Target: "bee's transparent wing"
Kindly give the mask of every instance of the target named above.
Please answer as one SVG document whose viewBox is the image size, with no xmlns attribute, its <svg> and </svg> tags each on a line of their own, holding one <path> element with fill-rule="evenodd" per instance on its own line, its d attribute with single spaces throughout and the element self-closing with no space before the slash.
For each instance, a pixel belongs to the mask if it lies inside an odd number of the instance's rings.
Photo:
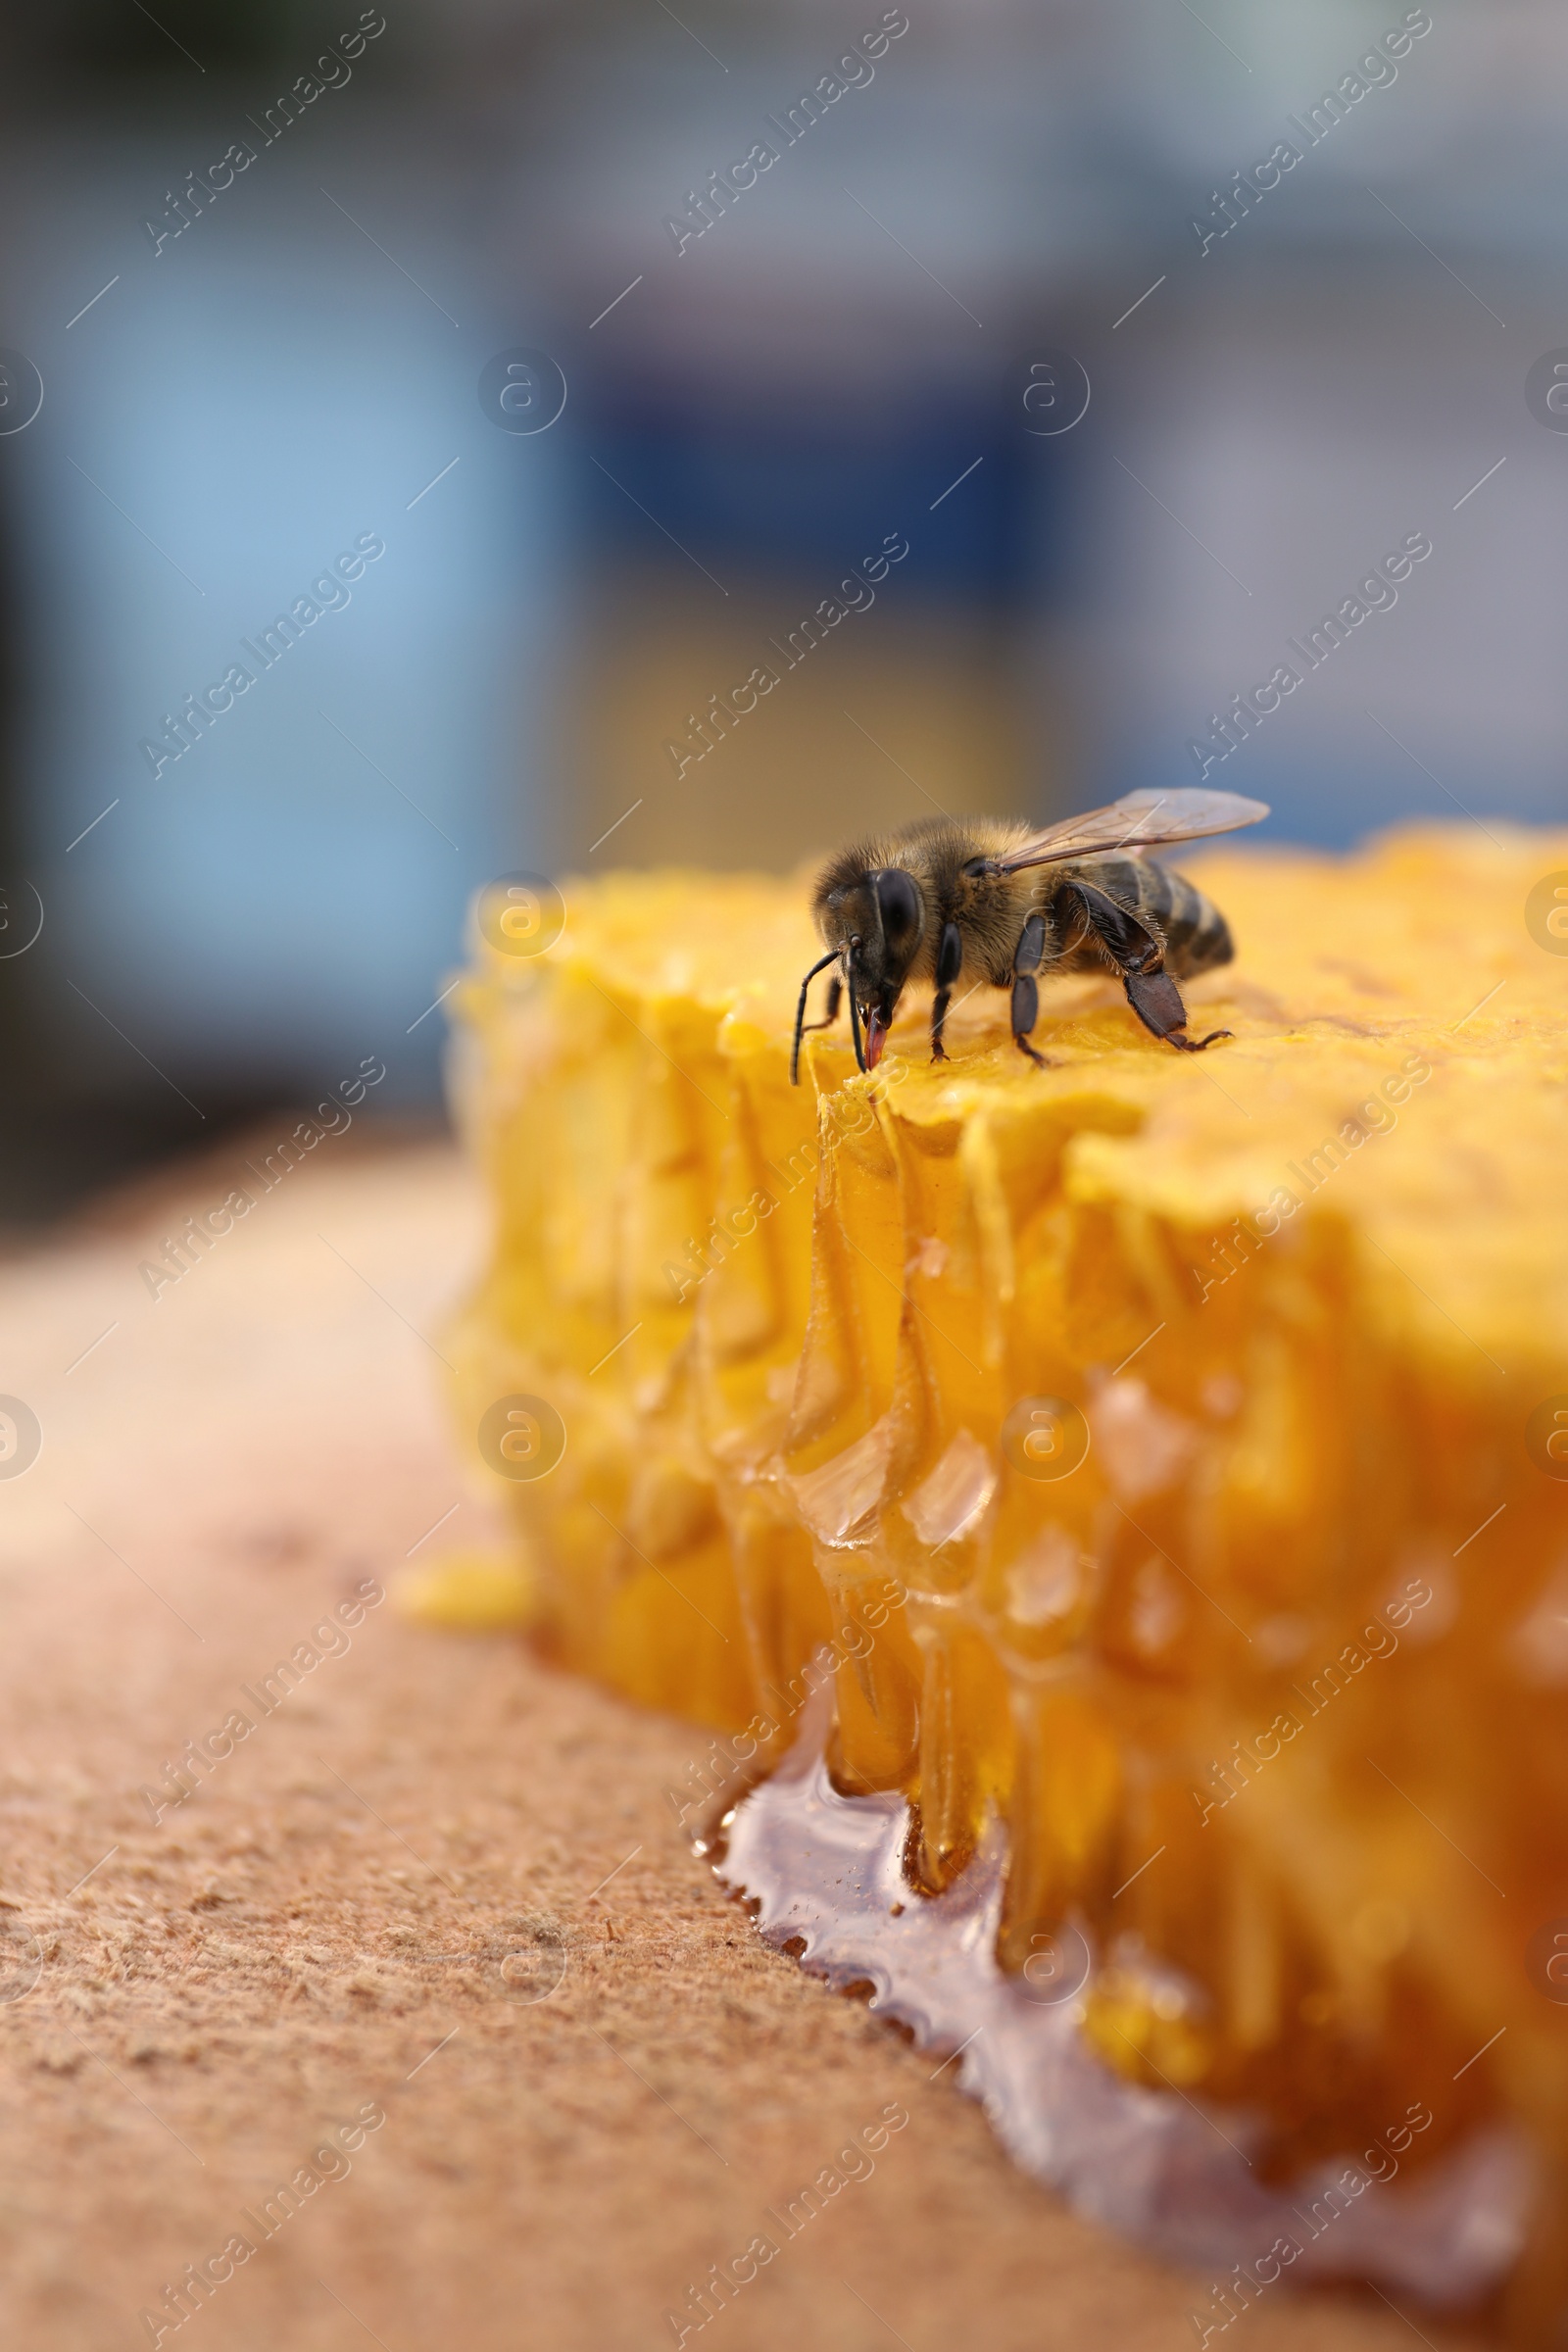
<svg viewBox="0 0 1568 2352">
<path fill-rule="evenodd" d="M 1041 830 L 995 860 L 995 870 L 1004 873 L 1079 857 L 1141 849 L 1211 836 L 1256 823 L 1271 813 L 1267 804 L 1223 791 L 1185 787 L 1160 794 L 1146 791 L 1130 794 L 1115 803 Z"/>
</svg>

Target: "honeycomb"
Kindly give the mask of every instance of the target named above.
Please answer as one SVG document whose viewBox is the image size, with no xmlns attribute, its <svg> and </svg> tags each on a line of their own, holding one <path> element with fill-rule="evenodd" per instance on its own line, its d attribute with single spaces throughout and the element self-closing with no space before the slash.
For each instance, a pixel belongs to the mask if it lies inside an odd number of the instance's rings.
<svg viewBox="0 0 1568 2352">
<path fill-rule="evenodd" d="M 456 1098 L 495 1203 L 494 1255 L 453 1337 L 465 1419 L 513 1504 L 534 1640 L 560 1663 L 709 1728 L 721 1757 L 764 1772 L 799 1734 L 815 1682 L 832 1685 L 826 1762 L 837 1790 L 906 1799 L 909 1900 L 952 1886 L 994 1823 L 1007 1847 L 997 1956 L 1015 1975 L 1070 1922 L 1098 1956 L 1078 2010 L 1087 2042 L 1119 2078 L 1258 2119 L 1258 2170 L 1282 2181 L 1425 2109 L 1407 2172 L 1499 2132 L 1526 2150 L 1531 2183 L 1505 2307 L 1516 2334 L 1546 2341 L 1568 2276 L 1568 965 L 1551 910 L 1567 894 L 1568 836 L 1405 828 L 1347 858 L 1244 848 L 1182 859 L 1232 920 L 1238 962 L 1188 987 L 1195 1027 L 1235 1032 L 1203 1056 L 1178 1056 L 1143 1031 L 1108 978 L 1045 984 L 1034 1069 L 1008 1041 L 1004 998 L 987 989 L 955 1004 L 946 1065 L 927 1060 L 924 1004 L 906 1000 L 880 1070 L 858 1075 L 845 1023 L 808 1038 L 799 1089 L 787 1076 L 795 989 L 817 951 L 802 878 L 623 873 L 564 886 L 558 920 L 507 929 L 481 902 L 473 963 L 457 992 Z"/>
</svg>

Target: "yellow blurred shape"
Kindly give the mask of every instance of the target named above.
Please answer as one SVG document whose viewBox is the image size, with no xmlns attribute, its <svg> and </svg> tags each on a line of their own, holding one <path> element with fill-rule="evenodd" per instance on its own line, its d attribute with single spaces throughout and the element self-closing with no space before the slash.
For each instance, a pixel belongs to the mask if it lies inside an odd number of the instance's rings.
<svg viewBox="0 0 1568 2352">
<path fill-rule="evenodd" d="M 1526 921 L 1532 890 L 1568 860 L 1568 838 L 1423 826 L 1344 858 L 1234 849 L 1183 861 L 1232 919 L 1240 959 L 1189 989 L 1195 1029 L 1235 1032 L 1203 1056 L 1178 1055 L 1142 1030 L 1109 978 L 1045 983 L 1035 1069 L 1012 1049 L 999 993 L 958 994 L 944 1066 L 927 1060 L 922 1002 L 904 1005 L 882 1070 L 857 1075 L 845 1024 L 809 1039 L 799 1089 L 787 1077 L 796 987 L 816 953 L 804 882 L 667 871 L 566 884 L 564 934 L 534 957 L 481 945 L 460 991 L 460 1099 L 496 1203 L 495 1256 L 453 1338 L 467 1427 L 509 1396 L 546 1401 L 567 1434 L 546 1476 L 505 1474 L 539 1578 L 538 1638 L 549 1655 L 772 1754 L 790 1741 L 814 1682 L 835 1686 L 830 1763 L 842 1788 L 906 1796 L 914 1886 L 947 1886 L 999 1813 L 1009 1850 L 999 1957 L 1013 1972 L 1062 1924 L 1079 1923 L 1102 1960 L 1085 2029 L 1108 2064 L 1263 2116 L 1266 2165 L 1288 2174 L 1431 2108 L 1408 2169 L 1507 2119 L 1532 2138 L 1542 2183 L 1518 2309 L 1565 2294 L 1568 2015 L 1533 1940 L 1568 1922 L 1568 963 Z"/>
<path fill-rule="evenodd" d="M 393 1583 L 391 1596 L 399 1614 L 419 1623 L 459 1632 L 490 1632 L 520 1629 L 530 1621 L 535 1605 L 535 1581 L 517 1556 L 459 1550 L 421 1566 L 405 1568 Z"/>
</svg>

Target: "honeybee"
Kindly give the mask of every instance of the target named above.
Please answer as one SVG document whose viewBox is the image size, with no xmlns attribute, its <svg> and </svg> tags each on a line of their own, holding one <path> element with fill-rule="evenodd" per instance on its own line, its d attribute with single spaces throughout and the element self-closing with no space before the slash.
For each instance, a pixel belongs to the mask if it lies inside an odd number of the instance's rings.
<svg viewBox="0 0 1568 2352">
<path fill-rule="evenodd" d="M 931 818 L 847 848 L 825 866 L 813 891 L 812 913 L 827 951 L 802 980 L 790 1072 L 797 1084 L 808 990 L 816 975 L 836 963 L 820 1030 L 835 1022 L 847 985 L 856 1060 L 862 1072 L 878 1065 L 901 994 L 910 980 L 932 981 L 931 1040 L 933 1059 L 947 1059 L 942 1035 L 955 985 L 966 969 L 982 984 L 1010 990 L 1013 1042 L 1035 1064 L 1047 1065 L 1029 1040 L 1038 1016 L 1038 974 L 1108 968 L 1120 975 L 1135 1015 L 1154 1035 L 1182 1052 L 1200 1052 L 1229 1031 L 1192 1040 L 1177 982 L 1230 961 L 1235 949 L 1223 914 L 1184 877 L 1136 852 L 1247 827 L 1271 813 L 1263 803 L 1221 791 L 1179 789 L 1160 795 L 1144 792 L 1038 831 L 1019 820 Z"/>
</svg>

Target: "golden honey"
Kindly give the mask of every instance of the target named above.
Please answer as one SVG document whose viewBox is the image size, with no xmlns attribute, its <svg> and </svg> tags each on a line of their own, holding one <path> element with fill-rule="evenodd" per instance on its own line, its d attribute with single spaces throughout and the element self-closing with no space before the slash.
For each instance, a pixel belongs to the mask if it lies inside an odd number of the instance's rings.
<svg viewBox="0 0 1568 2352">
<path fill-rule="evenodd" d="M 1568 961 L 1540 909 L 1568 868 L 1568 836 L 1405 829 L 1346 859 L 1244 848 L 1182 860 L 1232 920 L 1239 960 L 1188 989 L 1195 1026 L 1235 1032 L 1203 1056 L 1179 1056 L 1143 1032 L 1110 980 L 1047 984 L 1033 1068 L 1010 1046 L 1004 997 L 984 989 L 954 1009 L 947 1065 L 928 1062 L 921 1004 L 906 1002 L 880 1070 L 857 1075 L 846 1027 L 808 1039 L 799 1089 L 787 1080 L 795 988 L 816 952 L 802 880 L 627 873 L 564 886 L 564 930 L 539 954 L 484 923 L 459 996 L 459 1101 L 495 1202 L 495 1252 L 455 1335 L 464 1420 L 557 1415 L 564 1446 L 501 1458 L 537 1642 L 559 1661 L 775 1762 L 801 1731 L 812 1681 L 832 1682 L 825 1770 L 843 1799 L 905 1799 L 906 1901 L 936 1903 L 1001 1839 L 996 1957 L 1013 1982 L 1069 1928 L 1096 1957 L 1073 2013 L 1085 2046 L 1117 2078 L 1255 2119 L 1257 2176 L 1284 2183 L 1426 2108 L 1402 2180 L 1494 2141 L 1519 2152 L 1514 2325 L 1543 2337 L 1565 2295 L 1568 2002 Z"/>
</svg>

